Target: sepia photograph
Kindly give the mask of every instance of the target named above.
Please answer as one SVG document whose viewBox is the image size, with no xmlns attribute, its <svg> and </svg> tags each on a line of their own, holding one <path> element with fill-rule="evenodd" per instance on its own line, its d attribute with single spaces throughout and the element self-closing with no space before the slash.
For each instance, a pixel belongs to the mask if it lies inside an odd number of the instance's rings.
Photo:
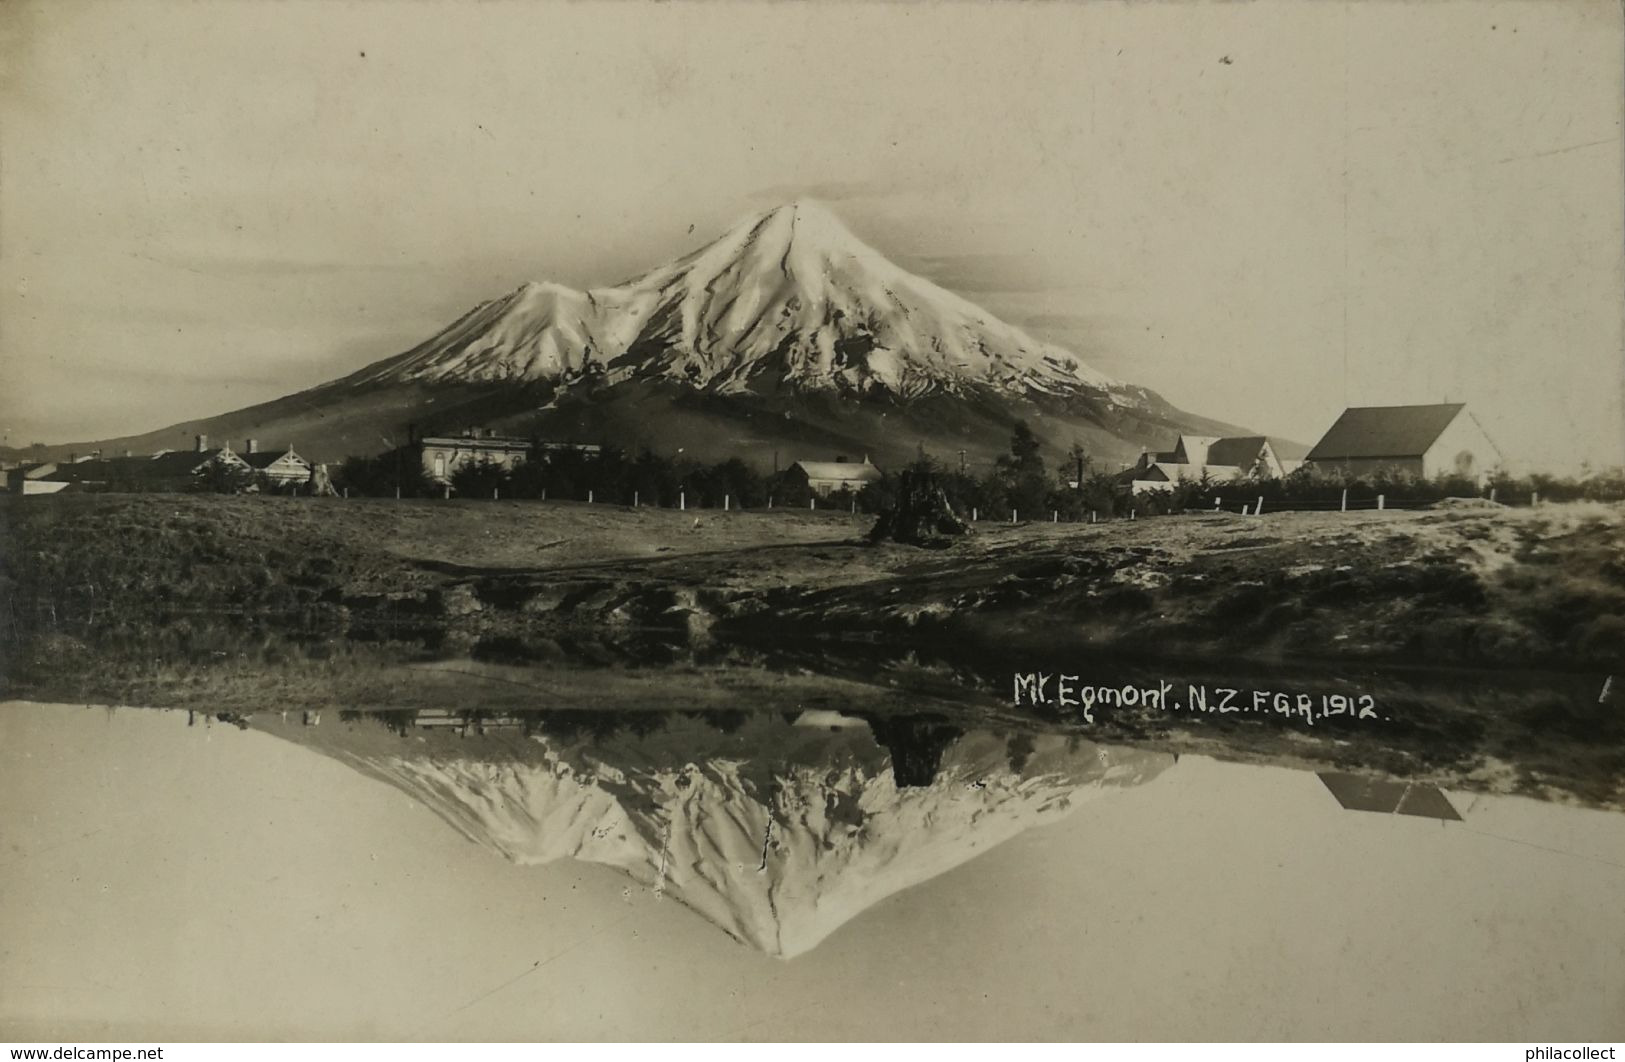
<svg viewBox="0 0 1625 1062">
<path fill-rule="evenodd" d="M 1616 0 L 896 2 L 724 0 L 0 0 L 0 1036 L 14 1058 L 188 1058 L 181 1044 L 778 1043 L 1514 1044 L 1496 1059 L 1611 1059 L 1625 1032 L 1625 10 Z"/>
</svg>

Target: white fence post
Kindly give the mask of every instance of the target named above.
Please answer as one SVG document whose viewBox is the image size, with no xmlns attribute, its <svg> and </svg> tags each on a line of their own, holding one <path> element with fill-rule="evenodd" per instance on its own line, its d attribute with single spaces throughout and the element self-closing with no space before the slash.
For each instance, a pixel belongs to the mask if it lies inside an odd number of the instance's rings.
<svg viewBox="0 0 1625 1062">
<path fill-rule="evenodd" d="M 634 499 L 633 506 L 634 508 L 639 507 L 640 501 L 640 496 L 639 492 L 635 490 L 634 493 Z"/>
<path fill-rule="evenodd" d="M 972 514 L 972 523 L 977 522 L 979 518 L 979 512 L 977 508 L 973 507 Z"/>
<path fill-rule="evenodd" d="M 1052 523 L 1058 523 L 1058 510 L 1052 510 Z"/>
<path fill-rule="evenodd" d="M 1245 516 L 1249 515 L 1249 506 L 1244 502 L 1241 509 L 1241 515 Z"/>
<path fill-rule="evenodd" d="M 1254 509 L 1254 515 L 1261 515 L 1263 508 L 1264 501 L 1263 496 L 1258 496 L 1257 502 Z"/>
<path fill-rule="evenodd" d="M 1531 506 L 1534 507 L 1539 505 L 1539 495 L 1538 491 L 1532 491 L 1531 498 Z"/>
<path fill-rule="evenodd" d="M 1013 508 L 1011 512 L 1011 522 L 1013 526 L 1017 522 L 1017 510 Z"/>
<path fill-rule="evenodd" d="M 588 498 L 587 500 L 589 504 L 593 504 L 595 500 L 595 496 L 594 491 L 590 489 L 588 493 Z"/>
<path fill-rule="evenodd" d="M 1380 511 L 1385 509 L 1385 495 L 1380 493 L 1377 497 L 1377 509 Z"/>
<path fill-rule="evenodd" d="M 679 499 L 680 501 L 679 510 L 686 510 L 686 492 L 680 491 Z"/>
<path fill-rule="evenodd" d="M 492 496 L 493 500 L 499 500 L 499 488 L 493 486 Z"/>
<path fill-rule="evenodd" d="M 809 497 L 809 510 L 816 510 L 816 496 L 812 496 L 814 497 Z"/>
<path fill-rule="evenodd" d="M 1342 490 L 1340 506 L 1340 512 L 1347 513 L 1348 501 L 1348 492 L 1346 487 Z"/>
<path fill-rule="evenodd" d="M 726 494 L 724 496 L 724 510 L 729 512 L 731 505 L 731 500 L 730 495 Z"/>
</svg>

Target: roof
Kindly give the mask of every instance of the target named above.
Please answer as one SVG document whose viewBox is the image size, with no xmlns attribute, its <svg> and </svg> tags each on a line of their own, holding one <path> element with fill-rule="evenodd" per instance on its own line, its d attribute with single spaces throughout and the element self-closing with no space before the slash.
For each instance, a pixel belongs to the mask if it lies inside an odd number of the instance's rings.
<svg viewBox="0 0 1625 1062">
<path fill-rule="evenodd" d="M 533 442 L 528 438 L 508 436 L 429 436 L 420 439 L 420 443 L 427 446 L 446 447 L 513 449 L 530 449 Z"/>
<path fill-rule="evenodd" d="M 809 479 L 830 480 L 853 482 L 872 482 L 882 478 L 881 470 L 866 460 L 860 463 L 842 462 L 798 461 L 791 467 L 799 467 Z"/>
<path fill-rule="evenodd" d="M 1362 775 L 1334 772 L 1321 772 L 1318 777 L 1345 809 L 1386 813 L 1393 813 L 1447 820 L 1461 821 L 1461 816 L 1437 786 L 1427 784 L 1385 780 Z"/>
<path fill-rule="evenodd" d="M 307 463 L 289 447 L 278 451 L 262 451 L 237 455 L 252 468 L 262 470 L 286 457 L 292 457 L 295 461 Z"/>
<path fill-rule="evenodd" d="M 1210 465 L 1231 466 L 1250 468 L 1257 462 L 1267 442 L 1265 436 L 1222 437 L 1213 441 L 1208 446 L 1206 463 Z"/>
<path fill-rule="evenodd" d="M 1278 460 L 1284 461 L 1296 461 L 1304 459 L 1310 450 L 1309 446 L 1282 437 L 1268 436 L 1268 440 Z"/>
<path fill-rule="evenodd" d="M 1422 456 L 1465 408 L 1463 403 L 1450 404 L 1348 408 L 1307 456 L 1314 461 L 1353 458 L 1396 458 Z"/>
</svg>

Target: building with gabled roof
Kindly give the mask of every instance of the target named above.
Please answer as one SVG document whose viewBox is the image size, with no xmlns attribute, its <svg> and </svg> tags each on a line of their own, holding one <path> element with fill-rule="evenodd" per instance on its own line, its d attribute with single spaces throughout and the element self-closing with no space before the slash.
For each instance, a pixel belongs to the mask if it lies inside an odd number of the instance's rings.
<svg viewBox="0 0 1625 1062">
<path fill-rule="evenodd" d="M 251 438 L 246 441 L 245 451 L 238 455 L 246 465 L 256 473 L 267 478 L 273 486 L 280 487 L 306 483 L 310 478 L 312 467 L 309 461 L 297 454 L 290 446 L 279 450 L 260 451 L 257 440 Z"/>
<path fill-rule="evenodd" d="M 1144 452 L 1135 466 L 1123 474 L 1122 479 L 1129 482 L 1134 493 L 1170 489 L 1179 481 L 1198 482 L 1205 478 L 1213 482 L 1226 482 L 1246 478 L 1279 478 L 1296 469 L 1301 462 L 1295 459 L 1283 460 L 1277 451 L 1277 445 L 1301 455 L 1302 448 L 1263 436 L 1215 437 L 1183 434 L 1177 437 L 1174 449 L 1164 452 Z"/>
<path fill-rule="evenodd" d="M 1504 460 L 1501 453 L 1463 403 L 1347 408 L 1310 452 L 1305 462 L 1321 471 L 1339 471 L 1355 476 L 1383 472 L 1400 472 L 1427 478 L 1443 475 L 1461 475 L 1481 480 Z"/>
<path fill-rule="evenodd" d="M 881 471 L 865 456 L 862 462 L 852 462 L 843 457 L 833 461 L 796 461 L 788 471 L 791 478 L 804 483 L 808 489 L 817 494 L 829 494 L 845 489 L 856 492 L 873 483 L 878 482 L 884 477 Z"/>
</svg>

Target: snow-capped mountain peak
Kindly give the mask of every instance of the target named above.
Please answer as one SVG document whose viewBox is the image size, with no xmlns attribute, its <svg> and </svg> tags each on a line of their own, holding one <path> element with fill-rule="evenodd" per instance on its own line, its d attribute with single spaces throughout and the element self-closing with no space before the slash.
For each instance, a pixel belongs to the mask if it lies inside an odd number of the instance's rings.
<svg viewBox="0 0 1625 1062">
<path fill-rule="evenodd" d="M 455 739 L 437 746 L 410 739 L 389 752 L 357 730 L 298 731 L 294 736 L 415 797 L 473 842 L 516 863 L 535 865 L 570 859 L 613 866 L 665 899 L 678 901 L 741 942 L 783 959 L 801 954 L 886 897 L 942 874 L 1035 826 L 1057 821 L 1082 804 L 1152 780 L 1171 765 L 1171 755 L 1101 746 L 1060 735 L 1036 735 L 1018 767 L 1006 737 L 974 732 L 941 740 L 929 781 L 899 778 L 894 759 L 868 726 L 800 728 L 765 716 L 728 735 L 676 716 L 664 729 L 643 737 L 624 732 L 583 742 L 535 736 L 519 745 Z"/>
<path fill-rule="evenodd" d="M 1018 393 L 1118 392 L 1120 385 L 1060 348 L 1039 341 L 948 290 L 904 270 L 858 238 L 825 205 L 803 198 L 748 219 L 693 252 L 618 286 L 582 292 L 557 284 L 532 282 L 481 306 L 416 349 L 357 374 L 360 381 L 569 381 L 587 372 L 672 379 L 702 389 L 720 392 L 795 390 L 859 394 L 879 392 L 903 398 L 980 386 Z"/>
</svg>

